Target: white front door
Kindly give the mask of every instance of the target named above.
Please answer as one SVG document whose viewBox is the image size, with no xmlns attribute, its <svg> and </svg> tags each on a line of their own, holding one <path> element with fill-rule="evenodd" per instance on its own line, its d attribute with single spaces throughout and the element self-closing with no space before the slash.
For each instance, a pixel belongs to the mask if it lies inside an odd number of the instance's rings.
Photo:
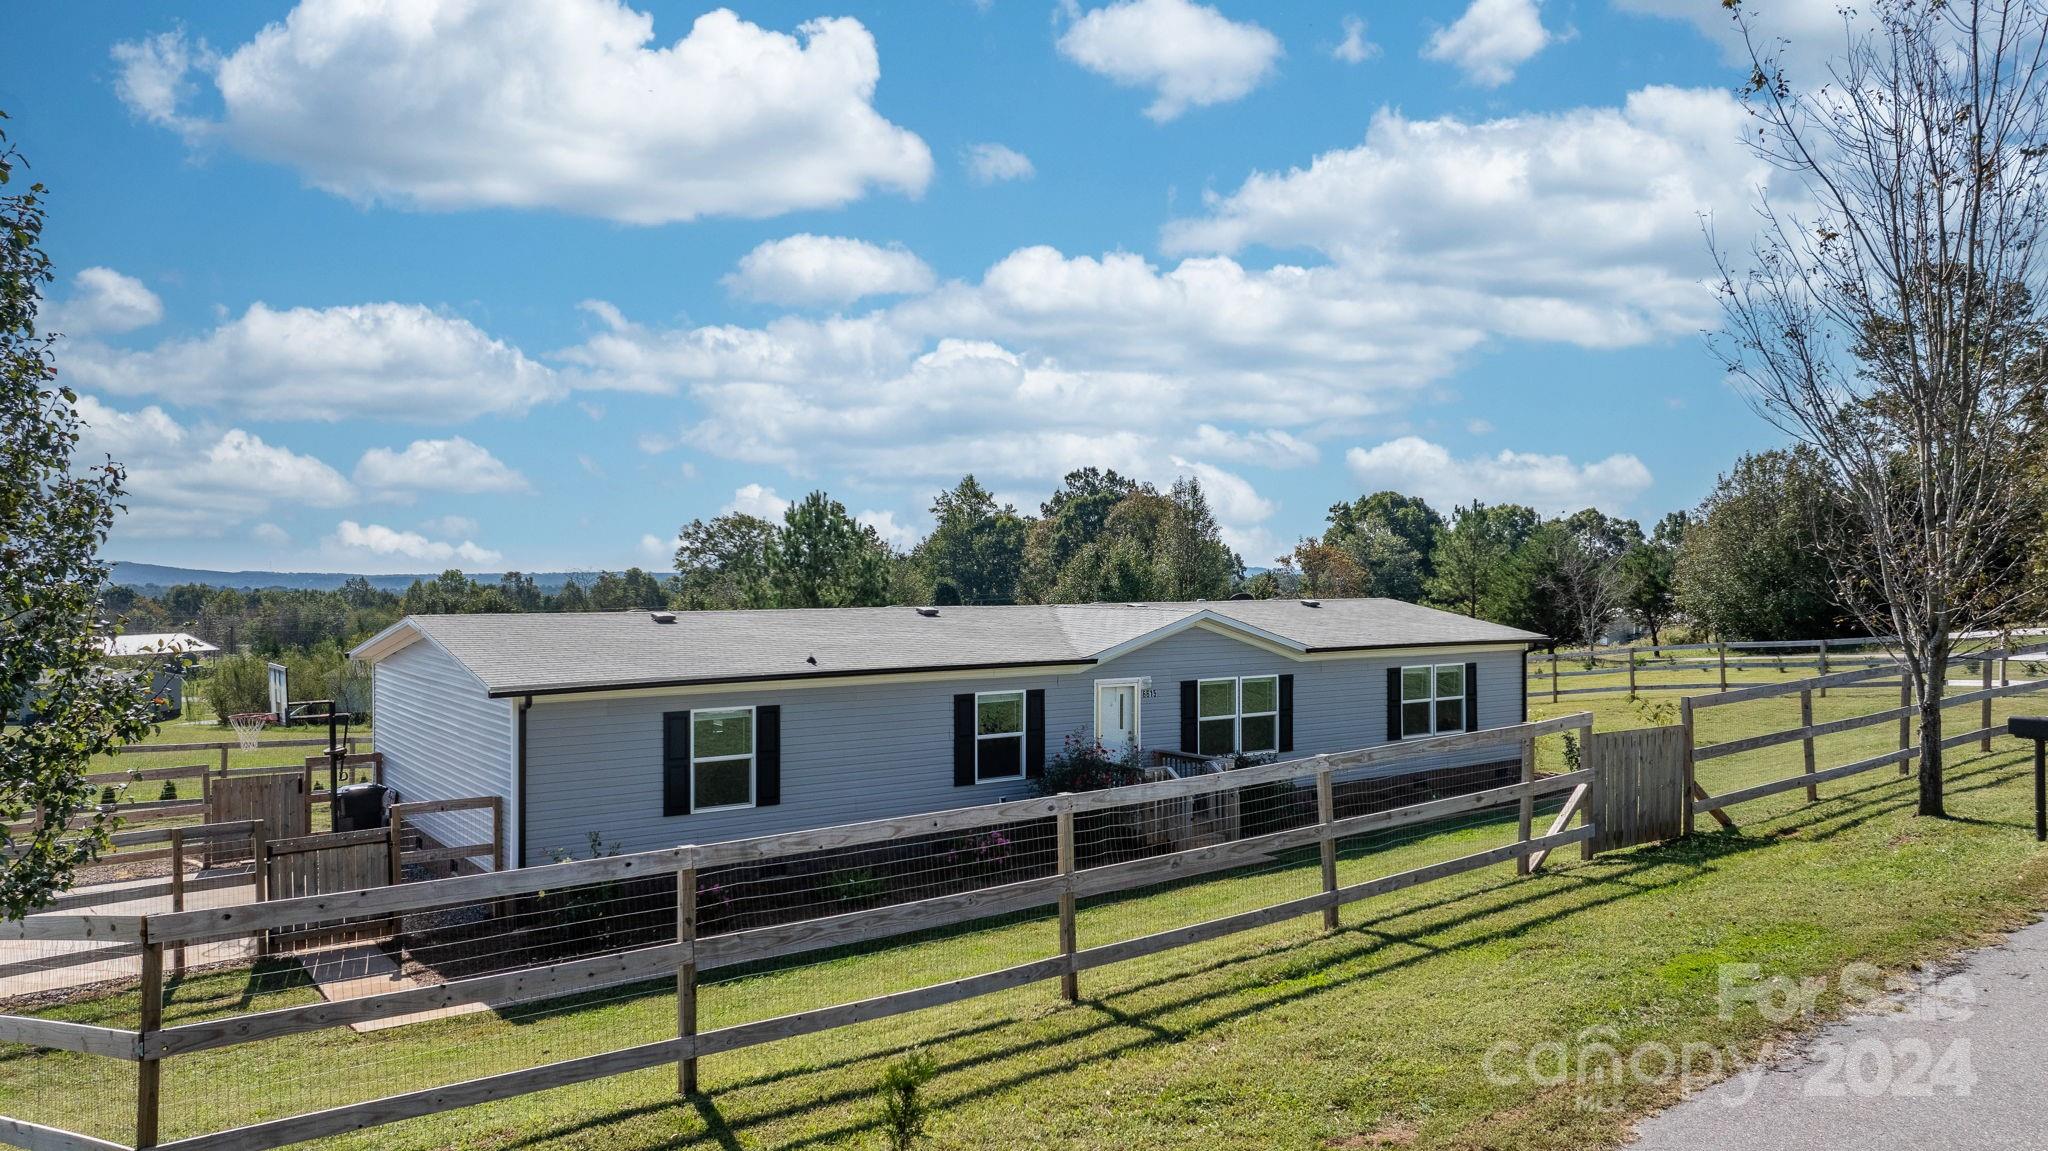
<svg viewBox="0 0 2048 1151">
<path fill-rule="evenodd" d="M 1096 715 L 1097 742 L 1112 753 L 1122 753 L 1138 743 L 1140 733 L 1138 716 L 1139 694 L 1137 685 L 1130 683 L 1104 683 L 1097 686 Z"/>
</svg>

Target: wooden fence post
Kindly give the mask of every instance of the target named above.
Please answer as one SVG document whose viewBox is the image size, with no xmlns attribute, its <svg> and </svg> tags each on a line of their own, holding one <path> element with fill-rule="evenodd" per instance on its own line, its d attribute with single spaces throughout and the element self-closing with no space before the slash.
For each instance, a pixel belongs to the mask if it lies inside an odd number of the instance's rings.
<svg viewBox="0 0 2048 1151">
<path fill-rule="evenodd" d="M 1818 674 L 1823 677 L 1829 674 L 1828 648 L 1826 639 L 1820 639 L 1818 643 Z M 1827 698 L 1827 688 L 1824 684 L 1820 689 L 1820 698 Z"/>
<path fill-rule="evenodd" d="M 492 814 L 493 872 L 505 871 L 507 855 L 504 833 L 504 805 L 502 796 L 493 796 L 490 810 Z"/>
<path fill-rule="evenodd" d="M 1633 699 L 1637 694 L 1637 674 L 1636 657 L 1634 649 L 1629 648 L 1627 655 L 1628 688 L 1629 694 Z"/>
<path fill-rule="evenodd" d="M 694 847 L 684 848 L 689 863 L 677 871 L 677 938 L 681 948 L 681 960 L 677 968 L 676 983 L 679 1037 L 686 1041 L 686 1053 L 679 1066 L 679 1092 L 687 1097 L 698 1094 L 698 1062 L 694 1052 L 694 1039 L 698 1032 L 697 977 L 696 947 L 698 930 L 697 917 L 697 873 Z"/>
<path fill-rule="evenodd" d="M 1070 1003 L 1078 1002 L 1078 972 L 1073 960 L 1077 952 L 1077 930 L 1075 916 L 1074 876 L 1076 861 L 1074 834 L 1074 814 L 1069 803 L 1062 799 L 1056 816 L 1057 862 L 1058 873 L 1063 879 L 1059 900 L 1059 945 L 1066 964 L 1061 977 L 1061 989 L 1064 999 Z"/>
<path fill-rule="evenodd" d="M 1724 692 L 1728 691 L 1727 664 L 1727 647 L 1725 641 L 1717 641 L 1719 668 L 1719 691 Z"/>
<path fill-rule="evenodd" d="M 148 1052 L 147 1039 L 163 1027 L 163 948 L 160 943 L 145 939 L 142 950 L 138 1030 L 138 1045 L 141 1051 L 137 1069 L 135 1148 L 155 1147 L 159 1140 L 161 1061 Z"/>
<path fill-rule="evenodd" d="M 1335 819 L 1333 775 L 1331 770 L 1323 769 L 1316 778 L 1319 823 L 1322 829 L 1320 837 L 1320 858 L 1323 893 L 1333 895 L 1337 889 L 1336 862 L 1336 841 L 1331 829 Z M 1340 925 L 1339 909 L 1334 900 L 1323 911 L 1323 923 L 1325 931 L 1336 931 Z"/>
<path fill-rule="evenodd" d="M 1816 767 L 1815 739 L 1810 733 L 1814 722 L 1813 694 L 1811 689 L 1803 689 L 1800 694 L 1800 724 L 1807 732 L 1802 741 L 1804 774 L 1815 775 Z M 1810 784 L 1805 788 L 1809 802 L 1818 802 L 1817 786 Z"/>
<path fill-rule="evenodd" d="M 1526 843 L 1533 836 L 1534 797 L 1532 786 L 1535 779 L 1535 745 L 1533 740 L 1524 740 L 1520 746 L 1520 781 L 1524 788 L 1520 797 L 1519 808 L 1518 836 L 1520 841 Z M 1529 855 L 1523 854 L 1516 857 L 1516 874 L 1525 876 L 1531 873 L 1531 860 Z M 1581 759 L 1583 764 L 1586 750 L 1582 744 Z M 1633 668 L 1633 656 L 1631 655 L 1631 668 Z"/>
<path fill-rule="evenodd" d="M 389 821 L 386 829 L 388 852 L 388 884 L 397 884 L 402 881 L 403 827 L 403 811 L 395 805 L 389 809 Z"/>
<path fill-rule="evenodd" d="M 1898 722 L 1898 750 L 1902 752 L 1911 747 L 1911 715 L 1902 715 Z M 1913 702 L 1912 680 L 1901 668 L 1900 705 L 1901 709 L 1909 709 Z M 1912 761 L 1902 756 L 1899 767 L 1899 775 L 1904 776 L 1910 774 L 1912 769 Z"/>
<path fill-rule="evenodd" d="M 219 747 L 219 773 L 224 778 L 229 774 L 229 746 L 223 742 Z"/>
<path fill-rule="evenodd" d="M 1989 753 L 1992 749 L 1993 699 L 1987 696 L 1982 702 L 1980 728 L 1985 732 L 1980 742 L 1980 751 Z M 1987 658 L 1981 662 L 1982 674 L 1982 687 L 1987 692 L 1992 689 L 1994 668 L 1992 659 Z"/>
<path fill-rule="evenodd" d="M 1699 789 L 1696 780 L 1696 768 L 1694 755 L 1696 742 L 1694 710 L 1691 697 L 1687 696 L 1680 699 L 1680 721 L 1684 734 L 1684 745 L 1682 766 L 1684 801 L 1682 808 L 1682 823 L 1683 835 L 1691 836 L 1695 829 L 1694 799 Z"/>
<path fill-rule="evenodd" d="M 185 864 L 184 841 L 184 828 L 174 827 L 168 832 L 171 870 L 170 875 L 170 888 L 171 910 L 175 913 L 185 910 L 183 869 Z M 173 969 L 181 973 L 185 968 L 185 949 L 182 943 L 174 951 Z"/>
<path fill-rule="evenodd" d="M 1559 700 L 1558 659 L 1556 649 L 1552 648 L 1550 655 L 1551 693 L 1551 703 L 1556 704 Z"/>
<path fill-rule="evenodd" d="M 1580 748 L 1580 769 L 1591 769 L 1595 768 L 1594 729 L 1590 720 L 1578 729 Z M 1533 800 L 1525 794 L 1522 811 L 1522 837 L 1526 841 L 1531 830 L 1529 820 L 1532 810 Z M 1595 858 L 1593 839 L 1589 838 L 1579 842 L 1581 859 L 1587 862 Z M 1531 740 L 1531 753 L 1525 759 L 1525 780 L 1533 780 L 1533 744 Z M 1586 810 L 1588 814 L 1595 809 L 1589 804 Z M 1594 778 L 1596 792 L 1598 787 L 1597 774 Z"/>
</svg>

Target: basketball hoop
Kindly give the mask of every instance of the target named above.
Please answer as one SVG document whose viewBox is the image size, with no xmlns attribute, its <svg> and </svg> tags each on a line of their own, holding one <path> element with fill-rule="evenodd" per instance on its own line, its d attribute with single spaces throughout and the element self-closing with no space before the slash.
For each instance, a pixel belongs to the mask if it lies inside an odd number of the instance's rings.
<svg viewBox="0 0 2048 1151">
<path fill-rule="evenodd" d="M 245 751 L 256 750 L 260 745 L 260 734 L 266 725 L 277 720 L 272 713 L 240 713 L 228 716 L 229 723 L 236 733 L 241 749 Z"/>
</svg>

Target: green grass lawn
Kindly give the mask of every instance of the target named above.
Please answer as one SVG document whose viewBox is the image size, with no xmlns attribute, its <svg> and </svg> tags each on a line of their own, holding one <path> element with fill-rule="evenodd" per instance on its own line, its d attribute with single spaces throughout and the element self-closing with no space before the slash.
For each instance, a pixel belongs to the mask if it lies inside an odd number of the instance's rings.
<svg viewBox="0 0 2048 1151">
<path fill-rule="evenodd" d="M 1507 864 L 1350 906 L 1333 936 L 1313 917 L 1084 974 L 1081 1005 L 1062 1004 L 1055 983 L 705 1059 L 701 1100 L 678 1102 L 672 1071 L 658 1069 L 381 1128 L 326 1143 L 335 1148 L 817 1148 L 881 1146 L 871 1098 L 886 1060 L 919 1045 L 935 1056 L 933 1147 L 1080 1148 L 1586 1147 L 1618 1143 L 1634 1117 L 1669 1102 L 1675 1087 L 1624 1084 L 1581 1107 L 1572 1088 L 1489 1082 L 1481 1061 L 1498 1040 L 1530 1045 L 1609 1027 L 1608 1042 L 1714 1043 L 1749 1057 L 1783 1031 L 1753 1013 L 1717 1017 L 1718 965 L 1756 962 L 1768 975 L 1825 976 L 1858 959 L 1897 970 L 1926 962 L 2025 921 L 2048 901 L 2048 871 L 2031 838 L 2027 752 L 2003 739 L 1992 754 L 1952 751 L 1949 822 L 1913 818 L 1911 783 L 1887 768 L 1823 786 L 1819 805 L 1794 792 L 1734 808 L 1737 832 L 1707 831 L 1682 844 L 1617 852 L 1583 863 L 1568 849 L 1543 875 L 1521 880 Z M 673 1033 L 673 997 L 656 984 L 567 1010 L 458 1017 L 366 1035 L 341 1029 L 174 1058 L 164 1066 L 165 1138 L 621 1047 Z M 1037 914 L 962 933 L 711 982 L 702 995 L 707 1029 L 969 974 L 1052 954 L 1053 918 Z M 1301 853 L 1251 874 L 1132 893 L 1082 909 L 1083 947 L 1307 894 L 1319 887 L 1313 855 Z M 124 1139 L 133 1096 L 124 1064 L 0 1050 L 0 1098 L 18 1116 Z M 1348 843 L 1339 881 L 1354 882 L 1508 842 L 1511 826 L 1484 819 L 1429 838 Z M 170 1022 L 302 1002 L 314 994 L 280 969 L 258 976 L 194 978 L 175 987 Z M 1799 770 L 1795 744 L 1703 764 L 1701 780 L 1716 793 Z M 1701 738 L 1716 741 L 1791 725 L 1797 701 L 1775 700 L 1702 712 Z M 1660 707 L 1608 696 L 1532 707 L 1533 719 L 1586 708 L 1609 730 L 1664 720 Z M 1896 729 L 1888 724 L 1820 740 L 1820 768 L 1895 746 Z M 1815 703 L 1820 720 L 1891 706 L 1896 693 L 1850 688 Z M 132 1021 L 132 996 L 62 1009 L 69 1018 Z M 1998 710 L 2048 710 L 2048 701 L 2025 697 Z M 1975 706 L 1952 712 L 1954 730 L 1975 726 Z"/>
</svg>

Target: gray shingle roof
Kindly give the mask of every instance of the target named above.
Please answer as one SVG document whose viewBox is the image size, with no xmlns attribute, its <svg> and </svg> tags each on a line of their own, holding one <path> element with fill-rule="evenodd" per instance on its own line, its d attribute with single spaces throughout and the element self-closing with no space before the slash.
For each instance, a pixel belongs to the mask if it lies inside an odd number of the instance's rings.
<svg viewBox="0 0 2048 1151">
<path fill-rule="evenodd" d="M 494 696 L 645 686 L 1093 662 L 1112 648 L 1202 616 L 1243 624 L 1286 645 L 1308 651 L 1537 641 L 1532 633 L 1390 599 L 1326 600 L 1313 609 L 1293 600 L 1129 604 L 948 606 L 931 618 L 905 607 L 675 613 L 675 623 L 655 623 L 648 612 L 412 616 L 359 646 L 353 654 L 375 661 L 417 633 L 442 647 L 476 674 Z"/>
</svg>

